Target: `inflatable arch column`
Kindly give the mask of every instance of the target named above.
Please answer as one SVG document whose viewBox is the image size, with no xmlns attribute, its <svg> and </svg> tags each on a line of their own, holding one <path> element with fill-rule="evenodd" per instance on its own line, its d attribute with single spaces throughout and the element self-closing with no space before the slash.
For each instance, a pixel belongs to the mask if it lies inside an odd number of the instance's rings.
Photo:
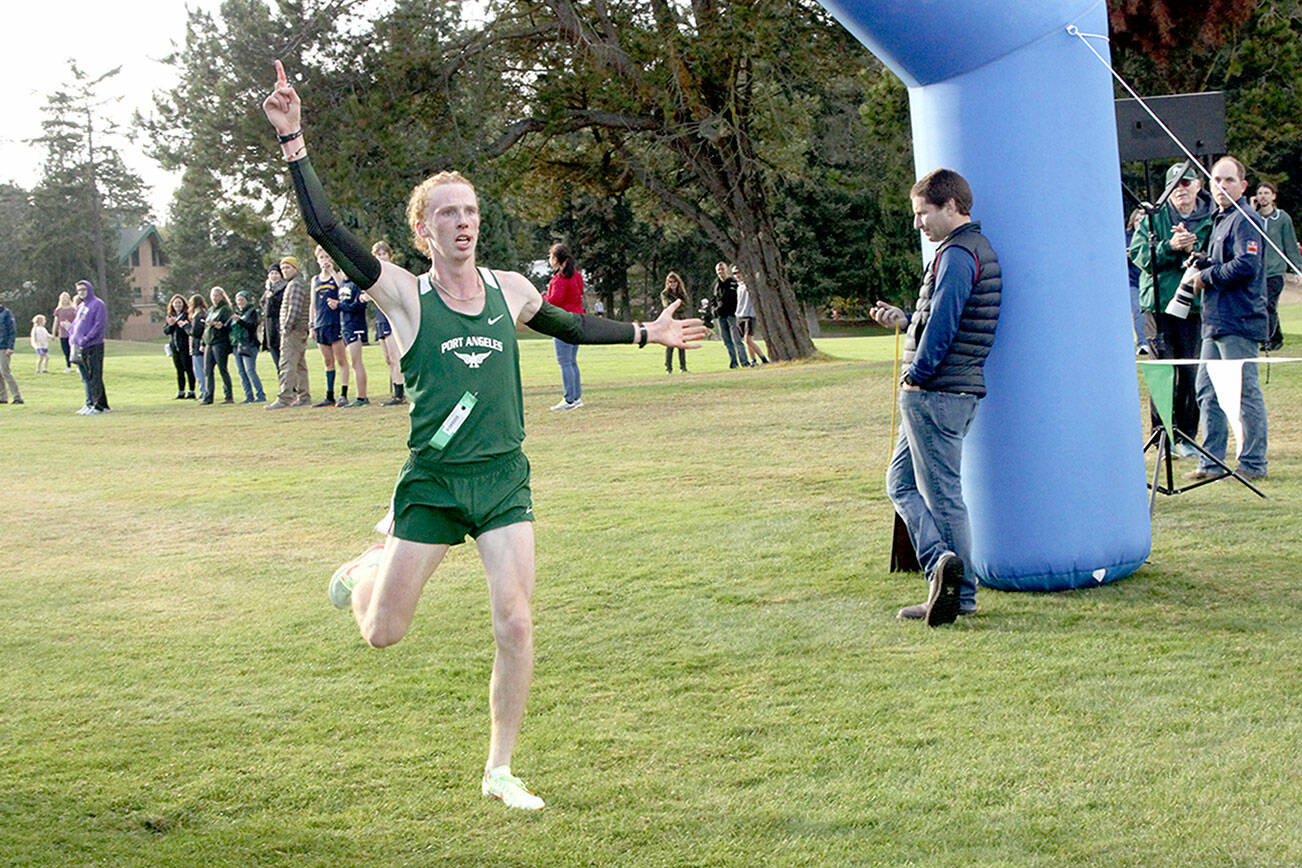
<svg viewBox="0 0 1302 868">
<path fill-rule="evenodd" d="M 974 214 L 1000 257 L 1004 280 L 1000 322 L 986 371 L 989 394 L 981 403 L 965 446 L 963 482 L 972 520 L 974 569 L 984 585 L 1011 590 L 1056 590 L 1094 585 L 1124 577 L 1140 566 L 1150 552 L 1151 538 L 1129 303 L 1114 105 L 1110 74 L 1066 26 L 1074 24 L 1087 34 L 1108 32 L 1104 0 L 821 0 L 824 6 L 908 86 L 917 175 L 944 166 L 964 174 L 974 190 Z"/>
</svg>

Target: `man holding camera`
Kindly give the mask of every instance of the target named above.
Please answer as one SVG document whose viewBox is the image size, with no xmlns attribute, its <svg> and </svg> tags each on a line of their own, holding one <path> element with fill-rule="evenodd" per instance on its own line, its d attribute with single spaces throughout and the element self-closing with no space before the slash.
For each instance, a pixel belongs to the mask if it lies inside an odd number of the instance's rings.
<svg viewBox="0 0 1302 868">
<path fill-rule="evenodd" d="M 1212 192 L 1219 210 L 1214 219 L 1207 260 L 1190 268 L 1184 279 L 1202 292 L 1202 343 L 1200 360 L 1256 358 L 1259 345 L 1268 338 L 1263 229 L 1261 220 L 1244 195 L 1247 186 L 1244 165 L 1232 156 L 1223 157 L 1212 166 Z M 1242 364 L 1240 417 L 1244 428 L 1238 464 L 1238 474 L 1251 481 L 1266 479 L 1267 417 L 1255 363 Z M 1197 368 L 1196 391 L 1205 433 L 1204 449 L 1223 461 L 1227 443 L 1227 420 L 1219 402 L 1205 363 Z M 1189 479 L 1203 479 L 1221 475 L 1221 469 L 1201 458 L 1198 467 L 1184 476 Z"/>
<path fill-rule="evenodd" d="M 880 300 L 870 314 L 881 326 L 908 327 L 900 395 L 901 427 L 887 473 L 887 493 L 906 526 L 919 562 L 928 578 L 929 592 L 926 602 L 902 608 L 896 616 L 902 620 L 922 620 L 932 628 L 976 612 L 977 578 L 970 572 L 971 532 L 961 484 L 961 459 L 963 442 L 980 398 L 986 394 L 983 367 L 993 341 L 1001 300 L 1002 278 L 996 253 L 970 216 L 973 197 L 966 179 L 950 169 L 937 169 L 920 179 L 910 191 L 915 227 L 940 246 L 924 274 L 913 317 Z"/>
<path fill-rule="evenodd" d="M 1175 294 L 1185 269 L 1184 264 L 1191 253 L 1204 250 L 1212 231 L 1213 201 L 1202 186 L 1198 171 L 1192 164 L 1181 174 L 1181 163 L 1170 167 L 1166 174 L 1166 186 L 1175 185 L 1165 205 L 1138 222 L 1129 247 L 1129 258 L 1140 270 L 1140 301 L 1151 337 L 1150 343 L 1155 357 L 1163 359 L 1197 358 L 1201 344 L 1201 311 L 1197 300 L 1184 318 L 1164 312 Z M 1174 366 L 1173 423 L 1177 429 L 1193 438 L 1197 433 L 1200 415 L 1195 390 L 1196 371 L 1190 366 Z M 1173 446 L 1173 455 L 1183 457 L 1195 454 L 1193 447 L 1181 440 Z M 1152 427 L 1157 429 L 1162 423 L 1154 405 L 1151 409 Z"/>
</svg>

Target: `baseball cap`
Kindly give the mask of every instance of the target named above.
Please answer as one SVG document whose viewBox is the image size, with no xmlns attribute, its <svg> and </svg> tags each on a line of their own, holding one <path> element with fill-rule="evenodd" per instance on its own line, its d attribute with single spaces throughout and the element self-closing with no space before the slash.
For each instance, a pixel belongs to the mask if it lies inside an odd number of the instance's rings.
<svg viewBox="0 0 1302 868">
<path fill-rule="evenodd" d="M 1196 179 L 1200 177 L 1197 169 L 1191 164 L 1181 176 L 1180 169 L 1185 163 L 1181 163 L 1171 166 L 1166 173 L 1166 183 L 1169 187 L 1177 178 Z"/>
</svg>

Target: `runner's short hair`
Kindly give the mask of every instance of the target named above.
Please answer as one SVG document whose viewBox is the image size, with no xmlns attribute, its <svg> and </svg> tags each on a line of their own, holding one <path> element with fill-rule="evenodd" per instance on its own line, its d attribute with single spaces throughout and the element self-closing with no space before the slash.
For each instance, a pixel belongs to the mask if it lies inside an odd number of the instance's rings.
<svg viewBox="0 0 1302 868">
<path fill-rule="evenodd" d="M 433 253 L 427 240 L 416 231 L 416 224 L 423 220 L 430 192 L 437 187 L 446 184 L 463 184 L 475 191 L 474 185 L 457 171 L 442 171 L 425 179 L 413 189 L 408 203 L 407 216 L 416 248 L 432 258 Z"/>
<path fill-rule="evenodd" d="M 917 181 L 910 191 L 910 197 L 921 197 L 928 203 L 936 207 L 943 207 L 948 200 L 953 199 L 960 214 L 969 215 L 974 199 L 968 182 L 957 172 L 949 169 L 940 168 L 930 172 Z"/>
</svg>

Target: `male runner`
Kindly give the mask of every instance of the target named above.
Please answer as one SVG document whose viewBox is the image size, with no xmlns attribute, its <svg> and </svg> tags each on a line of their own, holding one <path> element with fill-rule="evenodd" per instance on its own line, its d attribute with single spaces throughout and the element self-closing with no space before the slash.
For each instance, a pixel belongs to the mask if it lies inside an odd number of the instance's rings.
<svg viewBox="0 0 1302 868">
<path fill-rule="evenodd" d="M 364 639 L 375 648 L 397 643 L 409 628 L 422 589 L 450 547 L 474 536 L 487 575 L 496 650 L 490 685 L 491 736 L 481 792 L 512 807 L 537 810 L 545 804 L 512 775 L 509 764 L 523 718 L 533 667 L 530 601 L 534 583 L 534 544 L 528 462 L 520 449 L 524 434 L 516 323 L 573 343 L 648 343 L 694 349 L 705 334 L 700 320 L 673 320 L 673 304 L 655 322 L 630 324 L 570 313 L 545 303 L 530 281 L 519 273 L 476 267 L 475 254 L 480 218 L 474 187 L 456 172 L 443 172 L 425 180 L 412 193 L 407 214 L 418 246 L 432 258 L 432 269 L 419 277 L 392 263 L 380 261 L 334 219 L 307 155 L 300 122 L 301 102 L 277 60 L 277 83 L 262 105 L 281 142 L 308 231 L 388 318 L 399 346 L 411 405 L 410 454 L 396 484 L 385 544 L 342 566 L 331 581 L 331 600 L 351 606 Z"/>
</svg>

